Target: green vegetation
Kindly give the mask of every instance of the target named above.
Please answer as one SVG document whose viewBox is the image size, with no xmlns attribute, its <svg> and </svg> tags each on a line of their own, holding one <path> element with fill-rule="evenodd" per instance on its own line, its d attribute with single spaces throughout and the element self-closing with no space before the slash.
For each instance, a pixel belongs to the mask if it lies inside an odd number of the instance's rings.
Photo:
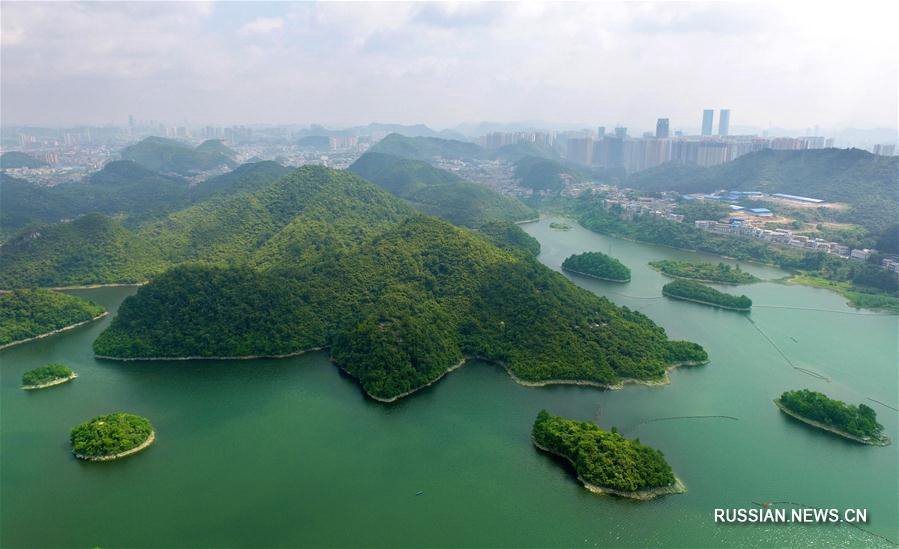
<svg viewBox="0 0 899 549">
<path fill-rule="evenodd" d="M 692 263 L 684 261 L 664 260 L 649 262 L 650 266 L 671 277 L 693 279 L 705 281 L 729 284 L 743 284 L 756 282 L 760 280 L 750 273 L 742 271 L 739 266 L 733 267 L 724 263 Z"/>
<path fill-rule="evenodd" d="M 668 341 L 664 331 L 642 315 L 581 289 L 526 254 L 500 249 L 477 234 L 426 216 L 417 216 L 395 223 L 357 244 L 343 236 L 343 246 L 328 246 L 331 252 L 297 262 L 285 252 L 269 257 L 274 262 L 261 272 L 239 267 L 183 266 L 164 273 L 124 301 L 110 327 L 94 342 L 97 355 L 124 358 L 150 357 L 282 355 L 329 345 L 334 362 L 358 379 L 368 393 L 380 399 L 392 399 L 433 382 L 465 356 L 477 356 L 505 364 L 518 378 L 532 382 L 559 379 L 615 384 L 624 379 L 659 380 L 671 363 L 707 358 L 701 347 L 692 343 Z M 362 180 L 349 178 L 361 193 L 375 188 Z M 356 206 L 356 214 L 372 213 L 372 206 Z"/>
<path fill-rule="evenodd" d="M 517 224 L 509 221 L 508 221 L 493 221 L 480 226 L 477 231 L 493 244 L 501 248 L 509 250 L 516 250 L 530 256 L 535 257 L 539 254 L 541 248 L 538 240 L 527 233 Z"/>
<path fill-rule="evenodd" d="M 629 282 L 631 277 L 630 269 L 623 264 L 617 259 L 600 252 L 585 252 L 583 253 L 570 256 L 563 261 L 562 268 L 569 271 L 593 277 L 616 282 Z"/>
<path fill-rule="evenodd" d="M 112 458 L 117 455 L 134 449 L 147 442 L 154 432 L 152 425 L 146 418 L 126 413 L 119 412 L 103 416 L 99 416 L 72 429 L 70 437 L 73 453 L 83 459 L 91 459 Z"/>
<path fill-rule="evenodd" d="M 533 426 L 532 437 L 537 446 L 568 459 L 573 465 L 582 482 L 602 488 L 610 488 L 617 491 L 630 492 L 672 486 L 676 483 L 676 479 L 662 452 L 635 441 L 626 439 L 617 433 L 604 431 L 594 424 L 576 421 L 550 415 L 545 409 L 540 411 Z"/>
<path fill-rule="evenodd" d="M 563 223 L 555 222 L 551 222 L 549 226 L 550 226 L 551 229 L 561 230 L 566 231 L 571 229 L 571 226 L 567 224 Z"/>
<path fill-rule="evenodd" d="M 513 164 L 525 157 L 530 157 L 543 158 L 553 160 L 559 160 L 560 158 L 557 152 L 550 147 L 529 142 L 527 143 L 519 143 L 506 145 L 497 149 L 491 154 L 492 158 L 505 161 Z"/>
<path fill-rule="evenodd" d="M 90 320 L 104 313 L 103 307 L 81 298 L 49 290 L 17 290 L 0 294 L 0 347 L 52 332 L 71 325 Z"/>
<path fill-rule="evenodd" d="M 0 169 L 37 168 L 46 167 L 50 165 L 45 162 L 33 157 L 25 153 L 17 151 L 10 151 L 0 155 Z"/>
<path fill-rule="evenodd" d="M 193 173 L 209 170 L 223 166 L 233 167 L 235 164 L 232 159 L 233 153 L 219 141 L 207 141 L 195 148 L 174 140 L 158 137 L 147 137 L 141 141 L 125 148 L 121 151 L 121 155 L 124 160 L 131 160 L 150 170 L 165 173 L 174 173 L 182 175 L 189 175 Z"/>
<path fill-rule="evenodd" d="M 812 420 L 863 439 L 881 439 L 883 427 L 876 420 L 876 411 L 862 403 L 857 406 L 847 404 L 841 401 L 832 399 L 821 393 L 804 389 L 784 392 L 777 402 L 787 409 L 804 418 Z"/>
<path fill-rule="evenodd" d="M 67 379 L 73 376 L 74 372 L 69 368 L 60 364 L 48 364 L 25 372 L 22 377 L 22 384 L 26 387 L 32 387 L 42 385 L 56 381 Z"/>
<path fill-rule="evenodd" d="M 851 205 L 849 210 L 839 215 L 838 220 L 857 224 L 877 233 L 895 222 L 899 215 L 899 158 L 873 155 L 860 149 L 832 149 L 794 151 L 764 150 L 745 155 L 725 164 L 708 168 L 680 165 L 670 163 L 635 174 L 628 178 L 626 186 L 644 191 L 712 192 L 720 189 L 743 190 L 756 190 L 768 193 L 785 193 L 847 203 Z"/>
<path fill-rule="evenodd" d="M 705 232 L 685 223 L 679 223 L 651 216 L 637 216 L 632 220 L 625 220 L 620 217 L 621 209 L 616 206 L 606 209 L 599 197 L 585 194 L 575 202 L 573 209 L 581 225 L 595 232 L 683 249 L 701 251 L 735 258 L 741 260 L 752 260 L 773 265 L 805 275 L 793 278 L 798 282 L 804 283 L 811 280 L 826 280 L 838 287 L 846 288 L 842 293 L 856 306 L 864 307 L 872 303 L 885 304 L 888 309 L 894 299 L 899 301 L 899 283 L 894 275 L 884 270 L 874 263 L 847 260 L 830 254 L 804 251 L 775 245 L 755 239 Z"/>
<path fill-rule="evenodd" d="M 408 137 L 395 133 L 391 133 L 370 148 L 369 152 L 381 153 L 408 159 L 428 161 L 435 158 L 456 159 L 473 159 L 485 157 L 487 152 L 478 145 L 473 143 L 434 137 Z"/>
<path fill-rule="evenodd" d="M 698 282 L 691 280 L 678 279 L 665 285 L 663 289 L 663 295 L 674 298 L 694 301 L 719 307 L 745 311 L 751 309 L 752 301 L 744 295 L 736 296 L 721 292 Z"/>
<path fill-rule="evenodd" d="M 683 223 L 693 225 L 696 220 L 718 220 L 727 216 L 731 213 L 729 206 L 720 202 L 702 201 L 689 201 L 678 204 L 673 212 L 684 215 L 684 219 Z"/>
<path fill-rule="evenodd" d="M 526 156 L 518 160 L 514 165 L 513 176 L 522 187 L 532 189 L 536 192 L 545 192 L 556 193 L 564 189 L 567 183 L 583 181 L 586 177 L 582 170 L 568 166 L 557 160 L 542 157 Z"/>
<path fill-rule="evenodd" d="M 348 170 L 353 173 L 408 201 L 421 212 L 439 217 L 457 225 L 476 228 L 490 221 L 518 221 L 537 217 L 537 212 L 513 197 L 505 196 L 482 185 L 465 180 L 451 173 L 434 167 L 424 161 L 407 159 L 385 154 L 369 152 L 361 156 Z"/>
</svg>

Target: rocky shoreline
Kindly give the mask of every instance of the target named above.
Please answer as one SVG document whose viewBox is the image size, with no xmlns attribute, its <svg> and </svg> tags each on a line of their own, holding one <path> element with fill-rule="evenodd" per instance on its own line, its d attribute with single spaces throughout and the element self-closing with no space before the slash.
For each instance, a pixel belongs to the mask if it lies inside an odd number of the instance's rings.
<svg viewBox="0 0 899 549">
<path fill-rule="evenodd" d="M 622 280 L 623 279 L 616 279 L 608 278 L 590 274 L 577 271 L 563 267 L 562 268 L 563 271 L 580 275 L 586 277 L 606 281 L 618 283 L 626 283 L 630 282 L 630 278 Z"/>
<path fill-rule="evenodd" d="M 827 431 L 858 443 L 875 446 L 886 446 L 891 443 L 890 439 L 884 435 L 879 438 L 863 438 L 823 423 L 803 416 L 787 408 L 783 404 L 779 399 L 773 401 L 778 408 L 784 413 L 797 420 L 819 429 Z"/>
<path fill-rule="evenodd" d="M 35 390 L 49 387 L 62 384 L 71 381 L 79 376 L 73 372 L 72 374 L 64 378 L 58 378 L 51 381 L 35 385 L 23 385 L 21 389 L 28 390 Z"/>
<path fill-rule="evenodd" d="M 102 456 L 87 456 L 79 454 L 75 454 L 76 458 L 88 461 L 110 461 L 123 458 L 136 453 L 145 449 L 155 442 L 155 431 L 152 431 L 146 440 L 141 444 L 129 450 L 112 455 Z"/>
<path fill-rule="evenodd" d="M 586 481 L 578 473 L 577 480 L 588 490 L 594 493 L 599 494 L 615 495 L 621 497 L 643 501 L 647 501 L 663 495 L 686 493 L 687 489 L 684 483 L 675 474 L 675 483 L 668 486 L 664 486 L 633 491 L 623 491 L 609 487 L 605 487 L 592 484 Z M 532 437 L 532 443 L 540 450 L 567 460 L 574 467 L 576 467 L 575 463 L 567 456 L 552 450 L 539 444 Z"/>
<path fill-rule="evenodd" d="M 127 362 L 132 361 L 177 361 L 200 360 L 241 360 L 264 359 L 276 359 L 287 358 L 301 355 L 309 352 L 313 352 L 322 350 L 326 347 L 314 347 L 303 350 L 285 354 L 277 355 L 258 355 L 236 356 L 199 356 L 177 357 L 118 357 L 103 355 L 95 355 L 95 358 L 101 359 Z"/>
</svg>

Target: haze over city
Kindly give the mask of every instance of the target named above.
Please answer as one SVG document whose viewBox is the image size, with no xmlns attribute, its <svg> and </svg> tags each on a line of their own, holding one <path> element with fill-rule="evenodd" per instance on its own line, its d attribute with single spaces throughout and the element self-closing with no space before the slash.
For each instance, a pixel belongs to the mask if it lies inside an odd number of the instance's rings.
<svg viewBox="0 0 899 549">
<path fill-rule="evenodd" d="M 2 23 L 2 125 L 126 124 L 129 116 L 175 124 L 321 124 L 344 127 L 376 121 L 456 128 L 460 123 L 536 121 L 561 128 L 624 125 L 638 133 L 654 129 L 658 117 L 670 118 L 672 131 L 699 132 L 701 108 L 732 109 L 731 132 L 786 128 L 803 135 L 807 128 L 896 128 L 897 113 L 897 3 L 839 5 L 694 3 L 411 4 L 257 3 L 4 3 Z"/>
</svg>

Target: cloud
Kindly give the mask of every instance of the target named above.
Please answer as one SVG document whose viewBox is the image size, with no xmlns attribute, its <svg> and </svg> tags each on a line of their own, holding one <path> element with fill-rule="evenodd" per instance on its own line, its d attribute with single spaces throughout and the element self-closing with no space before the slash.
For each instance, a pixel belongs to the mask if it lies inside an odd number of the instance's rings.
<svg viewBox="0 0 899 549">
<path fill-rule="evenodd" d="M 653 128 L 656 117 L 670 117 L 673 129 L 696 126 L 703 108 L 732 108 L 732 125 L 827 126 L 879 126 L 896 124 L 898 38 L 890 23 L 899 17 L 899 3 L 864 8 L 768 4 L 599 2 L 595 3 L 383 3 L 213 4 L 175 3 L 4 3 L 2 23 L 2 123 L 59 124 L 122 121 L 129 115 L 181 123 L 299 123 L 354 124 L 377 120 L 444 125 L 481 120 L 541 120 L 611 125 L 621 123 L 638 130 Z"/>
<path fill-rule="evenodd" d="M 258 17 L 241 27 L 238 32 L 241 34 L 267 34 L 282 29 L 284 25 L 284 20 L 280 17 Z"/>
</svg>

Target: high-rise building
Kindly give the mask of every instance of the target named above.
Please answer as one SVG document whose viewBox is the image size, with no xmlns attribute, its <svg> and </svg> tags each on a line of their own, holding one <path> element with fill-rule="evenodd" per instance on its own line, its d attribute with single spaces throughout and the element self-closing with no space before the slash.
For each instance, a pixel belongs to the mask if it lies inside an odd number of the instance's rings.
<svg viewBox="0 0 899 549">
<path fill-rule="evenodd" d="M 701 135 L 706 136 L 711 136 L 713 131 L 714 109 L 705 109 L 703 111 L 702 126 Z"/>
<path fill-rule="evenodd" d="M 593 141 L 592 137 L 583 137 L 579 138 L 570 138 L 567 142 L 567 159 L 575 162 L 587 165 L 592 164 L 593 160 Z"/>
<path fill-rule="evenodd" d="M 669 138 L 669 118 L 659 118 L 657 121 L 655 136 L 657 138 Z"/>
<path fill-rule="evenodd" d="M 605 135 L 605 127 L 603 126 L 599 126 L 597 131 L 597 135 L 598 139 L 603 139 Z"/>
<path fill-rule="evenodd" d="M 616 127 L 614 131 L 615 131 L 615 134 L 616 138 L 622 139 L 626 138 L 627 134 L 627 128 L 625 127 Z"/>
<path fill-rule="evenodd" d="M 730 109 L 721 109 L 719 115 L 719 130 L 718 132 L 719 136 L 727 136 L 729 131 L 729 123 Z"/>
</svg>

